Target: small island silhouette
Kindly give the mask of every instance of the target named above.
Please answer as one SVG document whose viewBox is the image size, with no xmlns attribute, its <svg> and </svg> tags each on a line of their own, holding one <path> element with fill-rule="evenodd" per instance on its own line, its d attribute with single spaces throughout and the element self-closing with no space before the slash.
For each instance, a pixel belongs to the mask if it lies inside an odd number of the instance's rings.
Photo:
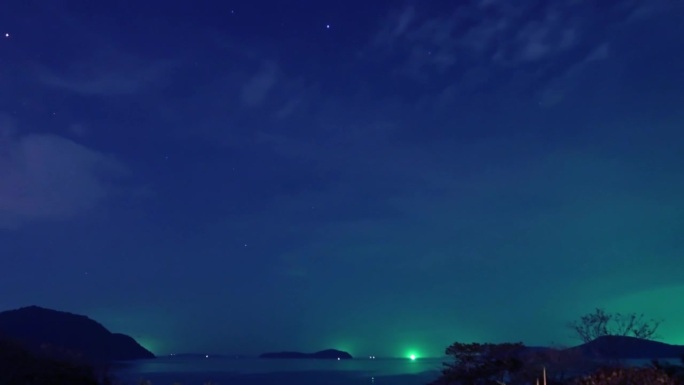
<svg viewBox="0 0 684 385">
<path fill-rule="evenodd" d="M 331 359 L 335 360 L 350 359 L 354 358 L 349 353 L 334 349 L 328 349 L 312 353 L 306 353 L 290 351 L 278 352 L 270 352 L 261 354 L 258 358 L 275 359 Z"/>
</svg>

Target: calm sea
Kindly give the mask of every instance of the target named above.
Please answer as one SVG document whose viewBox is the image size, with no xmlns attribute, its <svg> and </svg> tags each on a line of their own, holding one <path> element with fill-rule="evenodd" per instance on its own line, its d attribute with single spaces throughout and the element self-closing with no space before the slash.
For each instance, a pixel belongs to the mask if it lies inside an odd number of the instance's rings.
<svg viewBox="0 0 684 385">
<path fill-rule="evenodd" d="M 147 379 L 152 385 L 171 385 L 179 383 L 183 385 L 203 385 L 209 382 L 220 385 L 364 385 L 424 385 L 438 377 L 444 358 L 410 360 L 406 359 L 384 359 L 320 360 L 300 360 L 241 358 L 210 357 L 206 358 L 178 358 L 170 357 L 122 363 L 113 373 L 117 381 L 129 385 L 136 385 Z"/>
</svg>

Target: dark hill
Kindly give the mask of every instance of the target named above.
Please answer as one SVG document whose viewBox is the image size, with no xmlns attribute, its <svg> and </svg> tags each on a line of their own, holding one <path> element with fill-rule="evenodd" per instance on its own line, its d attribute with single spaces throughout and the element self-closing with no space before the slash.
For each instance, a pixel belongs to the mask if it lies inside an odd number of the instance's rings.
<svg viewBox="0 0 684 385">
<path fill-rule="evenodd" d="M 618 359 L 653 359 L 678 358 L 684 356 L 684 346 L 678 345 L 672 345 L 660 342 L 632 337 L 624 336 L 603 336 L 584 344 L 568 349 L 574 351 L 579 351 L 583 356 L 593 358 Z"/>
<path fill-rule="evenodd" d="M 32 352 L 50 356 L 76 358 L 88 361 L 106 361 L 154 358 L 153 354 L 141 346 L 132 337 L 122 334 L 112 333 L 99 323 L 85 316 L 47 309 L 35 306 L 31 306 L 14 310 L 0 312 L 0 334 L 9 339 L 18 342 Z"/>
<path fill-rule="evenodd" d="M 280 359 L 351 359 L 353 358 L 350 354 L 346 352 L 333 349 L 329 349 L 313 353 L 289 352 L 281 352 L 265 353 L 260 355 L 259 358 Z"/>
</svg>

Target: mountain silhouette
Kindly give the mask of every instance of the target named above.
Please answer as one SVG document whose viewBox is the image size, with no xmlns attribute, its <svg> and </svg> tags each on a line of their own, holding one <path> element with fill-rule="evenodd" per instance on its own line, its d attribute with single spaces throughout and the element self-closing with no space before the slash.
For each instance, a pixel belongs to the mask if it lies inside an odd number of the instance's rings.
<svg viewBox="0 0 684 385">
<path fill-rule="evenodd" d="M 18 343 L 33 353 L 50 356 L 75 359 L 94 362 L 155 358 L 154 354 L 140 345 L 131 337 L 123 334 L 113 333 L 97 322 L 85 316 L 33 306 L 18 309 L 0 312 L 0 336 Z"/>
<path fill-rule="evenodd" d="M 655 359 L 676 358 L 684 356 L 684 346 L 680 345 L 672 345 L 656 341 L 626 336 L 602 336 L 584 344 L 568 349 L 572 351 L 579 351 L 583 356 L 591 358 L 618 359 Z"/>
</svg>

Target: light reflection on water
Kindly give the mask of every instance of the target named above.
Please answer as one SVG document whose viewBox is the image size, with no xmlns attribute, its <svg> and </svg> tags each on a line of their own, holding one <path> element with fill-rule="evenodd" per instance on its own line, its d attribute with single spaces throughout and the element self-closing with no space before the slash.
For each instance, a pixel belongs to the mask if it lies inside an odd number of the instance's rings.
<svg viewBox="0 0 684 385">
<path fill-rule="evenodd" d="M 329 385 L 335 384 L 344 385 L 348 384 L 409 385 L 425 384 L 436 378 L 445 360 L 441 358 L 419 359 L 413 361 L 406 359 L 359 359 L 345 360 L 283 359 L 229 358 L 222 357 L 212 358 L 180 358 L 168 357 L 124 363 L 114 371 L 116 378 L 127 384 L 137 384 L 141 379 L 148 380 L 154 385 L 162 385 L 180 383 L 184 385 L 203 384 L 209 381 L 221 385 L 234 384 L 265 385 L 270 384 Z"/>
</svg>

